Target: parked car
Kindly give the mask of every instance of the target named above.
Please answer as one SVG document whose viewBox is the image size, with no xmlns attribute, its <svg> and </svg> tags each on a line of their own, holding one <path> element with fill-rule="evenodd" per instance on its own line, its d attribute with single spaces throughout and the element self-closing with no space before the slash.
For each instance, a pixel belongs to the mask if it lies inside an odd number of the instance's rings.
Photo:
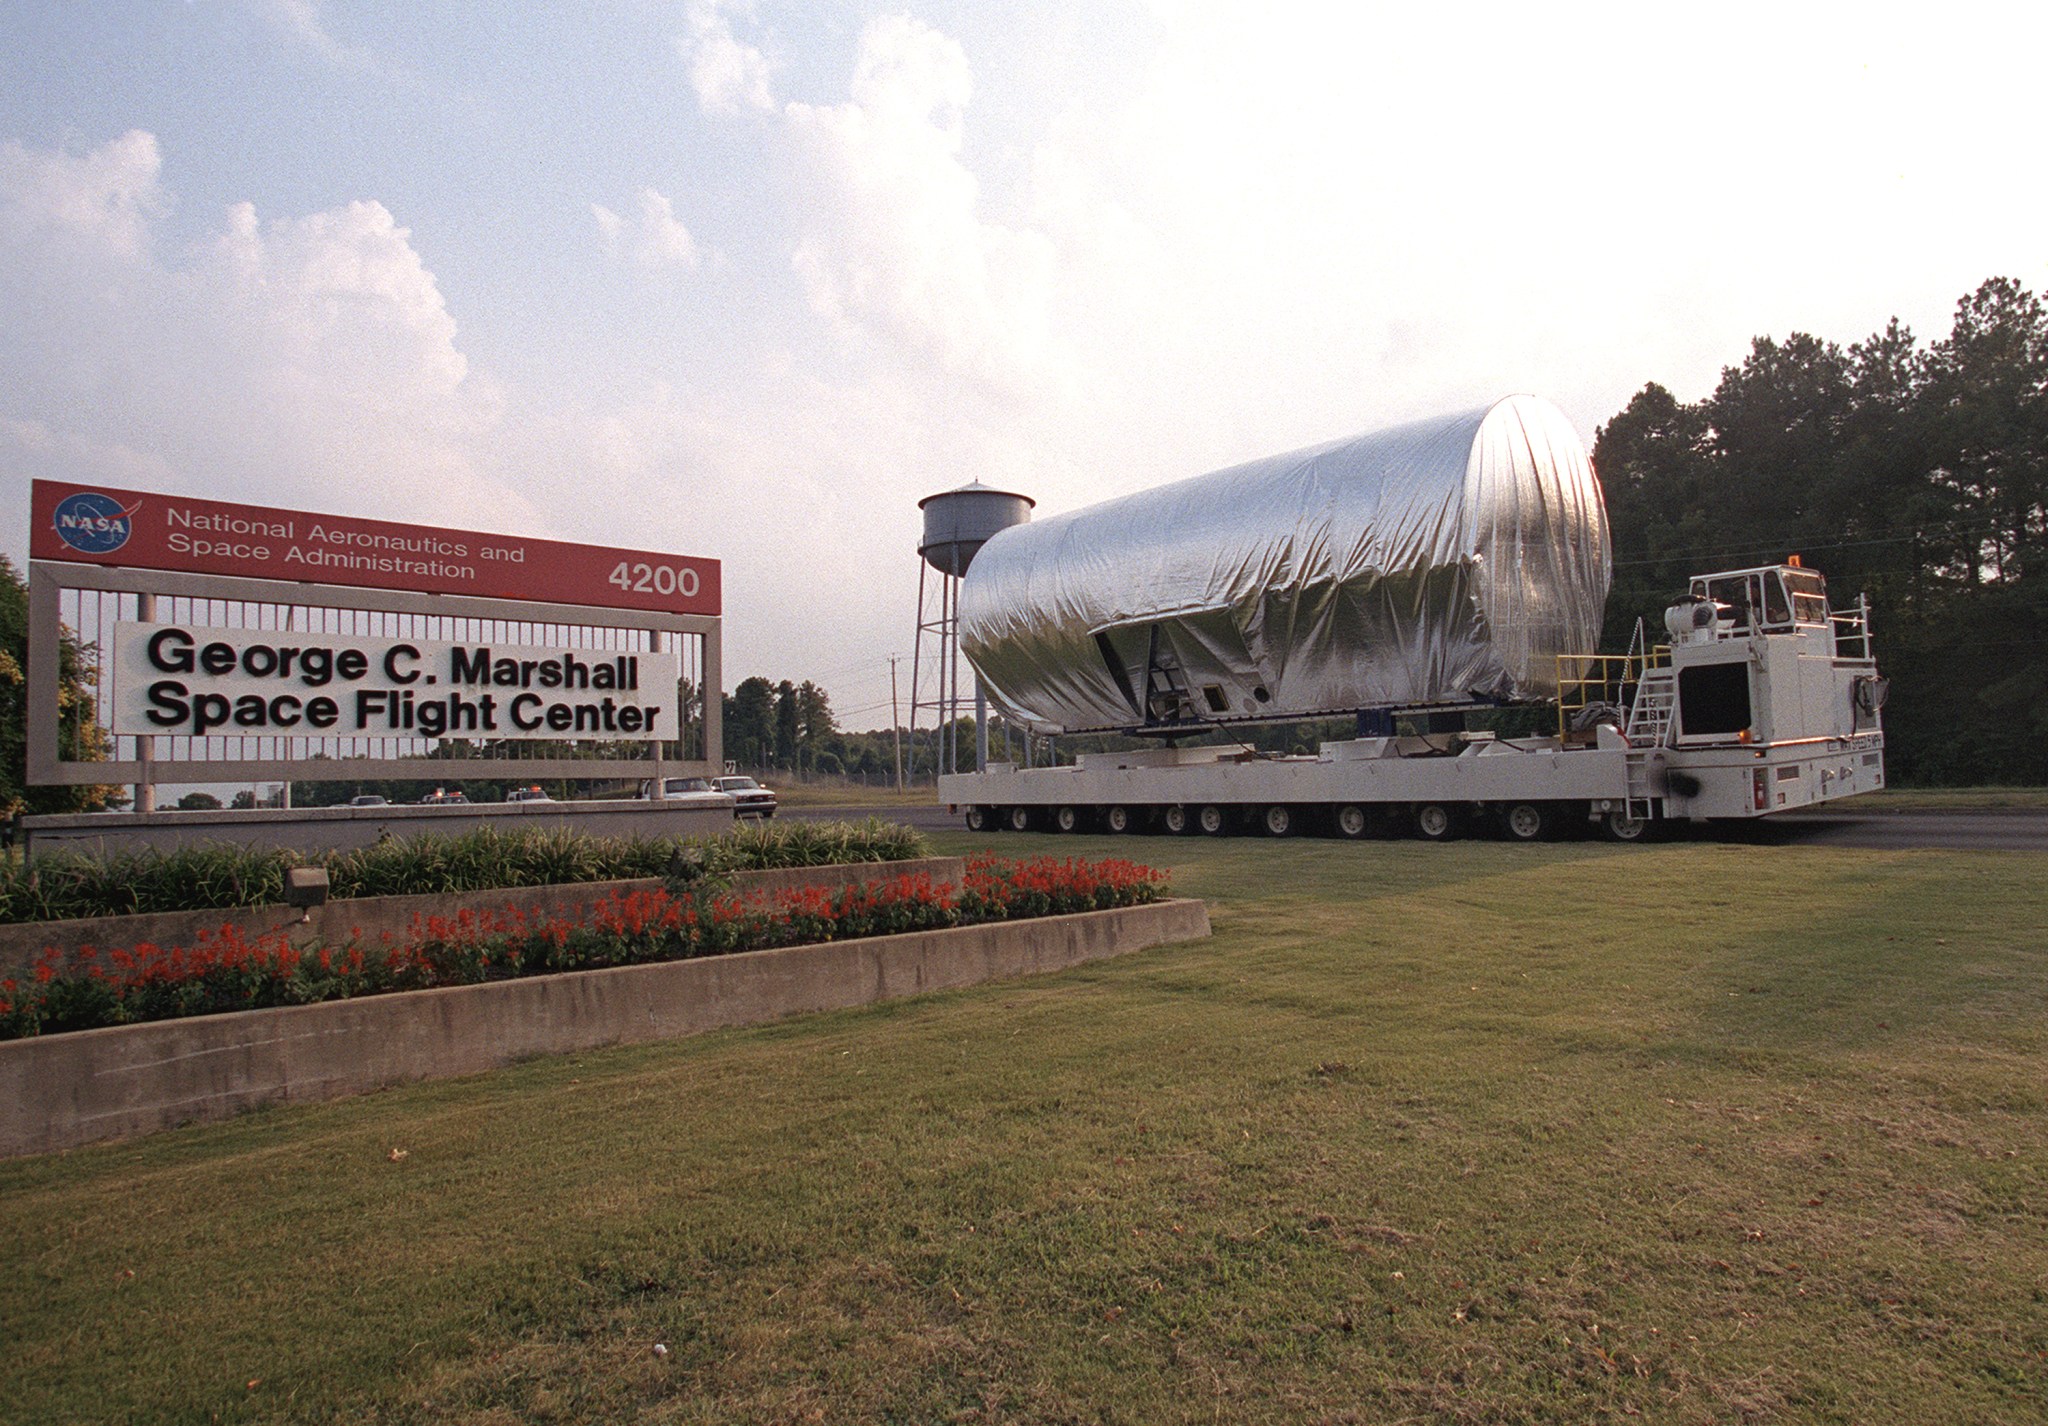
<svg viewBox="0 0 2048 1426">
<path fill-rule="evenodd" d="M 469 800 L 461 790 L 448 791 L 437 789 L 420 799 L 420 805 L 433 806 L 467 805 Z"/>
<path fill-rule="evenodd" d="M 504 800 L 508 803 L 553 802 L 552 797 L 539 786 L 512 789 L 506 793 Z"/>
<path fill-rule="evenodd" d="M 733 806 L 733 799 L 713 785 L 712 779 L 700 776 L 666 777 L 659 795 L 664 801 L 723 806 Z M 644 799 L 656 796 L 653 780 L 642 781 L 639 796 Z"/>
<path fill-rule="evenodd" d="M 351 807 L 379 807 L 389 805 L 389 801 L 385 796 L 373 794 L 363 794 L 352 797 L 347 805 Z"/>
<path fill-rule="evenodd" d="M 735 797 L 735 817 L 773 818 L 778 806 L 778 800 L 774 791 L 759 783 L 752 777 L 740 775 L 725 775 L 710 780 L 717 789 Z"/>
</svg>

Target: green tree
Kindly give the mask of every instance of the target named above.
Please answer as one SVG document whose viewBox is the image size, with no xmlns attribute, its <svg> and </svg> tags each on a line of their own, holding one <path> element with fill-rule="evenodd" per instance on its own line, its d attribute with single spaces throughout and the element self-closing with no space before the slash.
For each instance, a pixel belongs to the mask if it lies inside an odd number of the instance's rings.
<svg viewBox="0 0 2048 1426">
<path fill-rule="evenodd" d="M 767 679 L 757 676 L 742 680 L 723 709 L 726 751 L 736 762 L 755 767 L 765 767 L 774 749 L 775 729 L 775 688 Z"/>
<path fill-rule="evenodd" d="M 835 724 L 826 690 L 807 679 L 794 689 L 796 723 L 794 739 L 800 762 L 815 769 L 827 741 L 835 731 Z"/>
<path fill-rule="evenodd" d="M 773 738 L 773 757 L 776 765 L 787 768 L 795 768 L 799 739 L 800 716 L 798 710 L 796 689 L 790 680 L 784 679 L 775 687 Z"/>
<path fill-rule="evenodd" d="M 27 745 L 28 591 L 25 581 L 8 558 L 0 554 L 0 814 L 73 812 L 127 804 L 126 790 L 113 785 L 27 786 Z M 72 761 L 105 761 L 111 751 L 111 740 L 95 717 L 95 689 L 85 651 L 69 629 L 62 629 L 58 640 L 59 714 L 59 755 Z"/>
</svg>

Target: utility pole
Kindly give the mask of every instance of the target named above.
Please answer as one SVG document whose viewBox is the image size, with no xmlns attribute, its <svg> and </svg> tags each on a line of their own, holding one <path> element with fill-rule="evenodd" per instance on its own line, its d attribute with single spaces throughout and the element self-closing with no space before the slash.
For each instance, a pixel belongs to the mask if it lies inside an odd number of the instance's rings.
<svg viewBox="0 0 2048 1426">
<path fill-rule="evenodd" d="M 900 714 L 898 710 L 897 677 L 897 665 L 899 656 L 890 656 L 892 695 L 892 738 L 894 745 L 895 775 L 895 786 L 900 795 L 904 790 L 901 737 Z"/>
</svg>

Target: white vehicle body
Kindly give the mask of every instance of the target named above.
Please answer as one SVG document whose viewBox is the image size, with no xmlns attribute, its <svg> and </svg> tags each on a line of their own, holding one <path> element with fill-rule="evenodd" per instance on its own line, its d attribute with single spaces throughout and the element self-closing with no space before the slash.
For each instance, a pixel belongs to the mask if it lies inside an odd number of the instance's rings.
<svg viewBox="0 0 2048 1426">
<path fill-rule="evenodd" d="M 658 785 L 651 779 L 643 781 L 638 789 L 640 798 L 711 808 L 732 809 L 736 801 L 729 795 L 719 790 L 709 778 L 701 776 L 678 776 L 665 778 Z"/>
<path fill-rule="evenodd" d="M 1257 831 L 1277 835 L 1314 830 L 1355 837 L 1393 824 L 1436 839 L 1481 818 L 1519 839 L 1574 821 L 1599 823 L 1613 836 L 1630 840 L 1661 819 L 1753 818 L 1883 787 L 1883 687 L 1872 656 L 1866 606 L 1832 613 L 1819 574 L 1790 564 L 1702 577 L 1666 618 L 1673 642 L 1643 657 L 1565 659 L 1563 711 L 1607 715 L 1559 736 L 1509 739 L 1474 732 L 1325 742 L 1314 755 L 1274 756 L 1239 747 L 1172 747 L 1083 755 L 1071 766 L 1022 768 L 1006 763 L 938 779 L 940 801 L 965 811 L 970 828 L 1193 832 Z"/>
</svg>

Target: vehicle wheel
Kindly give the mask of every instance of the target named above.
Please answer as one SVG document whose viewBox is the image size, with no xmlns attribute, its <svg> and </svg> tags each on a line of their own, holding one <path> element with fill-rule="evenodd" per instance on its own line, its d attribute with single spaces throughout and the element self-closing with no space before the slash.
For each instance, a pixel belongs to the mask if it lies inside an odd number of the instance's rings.
<svg viewBox="0 0 2048 1426">
<path fill-rule="evenodd" d="M 1102 816 L 1103 830 L 1112 835 L 1124 835 L 1132 829 L 1133 819 L 1129 808 L 1118 805 L 1107 807 Z"/>
<path fill-rule="evenodd" d="M 1025 832 L 1031 829 L 1031 810 L 1027 807 L 1018 806 L 1007 810 L 1007 827 L 1014 832 Z"/>
<path fill-rule="evenodd" d="M 1371 827 L 1371 820 L 1364 808 L 1354 804 L 1346 804 L 1336 809 L 1332 823 L 1338 836 L 1350 840 L 1364 839 Z"/>
<path fill-rule="evenodd" d="M 1224 809 L 1216 805 L 1203 805 L 1196 815 L 1197 824 L 1202 835 L 1213 836 L 1224 835 L 1228 827 L 1228 820 Z"/>
<path fill-rule="evenodd" d="M 964 821 L 966 829 L 972 832 L 979 833 L 987 830 L 991 821 L 989 810 L 980 806 L 971 806 L 966 809 Z"/>
<path fill-rule="evenodd" d="M 1551 820 L 1548 814 L 1539 804 L 1523 802 L 1510 805 L 1503 814 L 1502 825 L 1508 839 L 1512 841 L 1526 842 L 1539 840 L 1545 833 Z"/>
<path fill-rule="evenodd" d="M 1188 811 L 1184 806 L 1175 805 L 1165 808 L 1161 819 L 1164 829 L 1171 835 L 1183 835 L 1189 833 L 1192 824 Z"/>
<path fill-rule="evenodd" d="M 1295 828 L 1295 817 L 1291 808 L 1283 805 L 1275 805 L 1265 808 L 1262 819 L 1263 829 L 1268 836 L 1278 838 L 1290 836 Z"/>
<path fill-rule="evenodd" d="M 1054 811 L 1052 819 L 1054 830 L 1063 834 L 1070 834 L 1079 830 L 1081 823 L 1081 813 L 1073 806 L 1060 806 Z"/>
<path fill-rule="evenodd" d="M 1608 840 L 1624 843 L 1641 841 L 1647 837 L 1651 824 L 1649 820 L 1632 815 L 1624 808 L 1617 808 L 1606 813 L 1601 820 L 1601 831 Z"/>
<path fill-rule="evenodd" d="M 1455 838 L 1458 830 L 1457 817 L 1451 808 L 1444 804 L 1430 803 L 1418 805 L 1414 812 L 1414 825 L 1418 836 L 1427 841 L 1447 841 Z"/>
</svg>

